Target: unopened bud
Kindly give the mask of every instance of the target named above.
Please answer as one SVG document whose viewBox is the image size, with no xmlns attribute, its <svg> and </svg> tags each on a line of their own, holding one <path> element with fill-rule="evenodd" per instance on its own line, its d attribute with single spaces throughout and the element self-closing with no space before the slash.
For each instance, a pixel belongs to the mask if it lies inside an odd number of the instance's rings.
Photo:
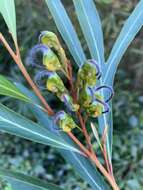
<svg viewBox="0 0 143 190">
<path fill-rule="evenodd" d="M 40 44 L 41 43 L 51 48 L 57 56 L 60 62 L 62 69 L 66 74 L 68 73 L 67 68 L 67 60 L 65 52 L 60 43 L 57 37 L 53 32 L 47 31 L 42 31 L 39 37 Z"/>
<path fill-rule="evenodd" d="M 64 112 L 65 111 L 61 111 L 57 113 L 55 117 L 55 123 L 58 124 L 59 128 L 65 132 L 70 132 L 72 129 L 77 128 L 78 128 L 77 124 L 75 123 L 71 116 Z"/>
</svg>

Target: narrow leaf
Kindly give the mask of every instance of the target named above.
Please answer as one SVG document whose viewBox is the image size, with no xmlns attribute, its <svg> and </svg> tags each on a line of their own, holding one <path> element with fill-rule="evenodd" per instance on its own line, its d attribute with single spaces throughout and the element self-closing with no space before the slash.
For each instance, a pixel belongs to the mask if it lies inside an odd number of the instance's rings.
<svg viewBox="0 0 143 190">
<path fill-rule="evenodd" d="M 91 128 L 93 132 L 95 139 L 96 139 L 99 146 L 101 150 L 103 149 L 101 144 L 98 132 L 94 124 L 92 122 L 91 124 Z"/>
<path fill-rule="evenodd" d="M 0 176 L 4 179 L 8 181 L 11 185 L 13 190 L 64 190 L 55 185 L 50 183 L 46 183 L 43 181 L 37 178 L 36 178 L 26 175 L 16 172 L 15 172 L 8 170 L 7 170 L 0 168 Z"/>
<path fill-rule="evenodd" d="M 103 38 L 103 34 L 101 26 L 101 22 L 93 0 L 73 0 L 78 18 L 80 24 L 84 35 L 88 45 L 92 58 L 96 59 L 98 62 L 100 66 L 104 66 L 104 51 Z"/>
<path fill-rule="evenodd" d="M 63 140 L 56 135 L 41 127 L 37 124 L 23 117 L 19 114 L 16 113 L 4 106 L 5 105 L 0 104 L 0 130 L 14 135 L 19 136 L 23 138 L 43 144 L 52 146 L 57 148 L 70 150 L 72 151 L 81 152 L 77 149 L 73 147 L 68 144 Z M 52 126 L 48 126 L 51 127 L 53 127 Z M 50 124 L 52 125 L 52 123 Z"/>
<path fill-rule="evenodd" d="M 11 97 L 27 102 L 31 102 L 30 98 L 29 98 L 16 87 L 11 81 L 7 80 L 4 76 L 0 75 L 0 95 L 10 96 Z"/>
<path fill-rule="evenodd" d="M 107 61 L 107 68 L 105 72 L 105 76 L 104 81 L 106 84 L 113 84 L 114 77 L 119 63 L 125 52 L 132 41 L 143 25 L 143 0 L 140 0 L 136 7 L 125 23 L 117 39 L 113 48 Z"/>
<path fill-rule="evenodd" d="M 0 12 L 2 15 L 9 29 L 9 30 L 13 36 L 16 41 L 17 36 L 16 31 L 16 18 L 15 9 L 15 5 L 14 0 L 0 0 Z"/>
<path fill-rule="evenodd" d="M 109 189 L 102 177 L 97 170 L 89 160 L 81 155 L 72 151 L 63 150 L 59 150 L 59 153 L 64 157 L 66 161 L 70 163 L 75 170 L 80 176 L 83 179 L 89 183 L 92 188 L 98 190 L 109 190 Z M 41 125 L 46 129 L 52 132 L 51 129 L 50 125 L 51 121 L 51 118 L 46 115 L 48 114 L 43 113 L 43 111 L 35 107 L 31 107 L 30 105 L 30 108 L 32 112 L 35 116 Z M 39 102 L 39 100 L 35 97 L 33 93 L 21 85 L 17 83 L 17 87 L 19 87 L 19 89 L 25 93 L 38 104 Z M 66 134 L 60 133 L 58 134 L 57 134 L 60 138 L 66 140 L 64 141 L 73 146 L 76 148 L 76 146 L 75 144 Z"/>
<path fill-rule="evenodd" d="M 85 60 L 86 59 L 83 51 L 81 47 L 81 45 L 74 28 L 60 0 L 45 0 L 52 15 L 59 31 L 61 34 L 61 35 L 69 49 L 69 50 L 75 61 L 78 65 L 79 66 L 83 64 Z"/>
</svg>

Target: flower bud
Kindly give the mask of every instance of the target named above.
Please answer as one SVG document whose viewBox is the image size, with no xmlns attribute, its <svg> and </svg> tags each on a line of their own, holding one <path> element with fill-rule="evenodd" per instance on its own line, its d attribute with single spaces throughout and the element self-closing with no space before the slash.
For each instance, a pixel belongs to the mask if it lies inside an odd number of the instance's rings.
<svg viewBox="0 0 143 190">
<path fill-rule="evenodd" d="M 67 92 L 67 91 L 66 87 L 65 87 L 63 82 L 59 76 L 55 73 L 52 73 L 52 76 L 51 74 L 47 80 L 46 85 L 46 86 L 48 90 L 54 93 L 56 93 L 56 95 L 60 98 L 62 95 L 63 94 L 66 92 Z"/>
<path fill-rule="evenodd" d="M 40 44 L 41 43 L 51 48 L 57 56 L 60 62 L 62 68 L 65 73 L 68 73 L 67 66 L 67 60 L 65 52 L 60 43 L 57 37 L 53 32 L 47 31 L 42 31 L 39 37 Z"/>
<path fill-rule="evenodd" d="M 88 112 L 86 113 L 90 114 L 88 115 L 95 118 L 101 115 L 103 111 L 104 108 L 103 105 L 102 106 L 99 102 L 95 101 L 90 105 L 89 106 L 86 111 Z"/>
<path fill-rule="evenodd" d="M 27 65 L 29 65 L 39 68 L 44 69 L 45 66 L 48 71 L 58 71 L 62 70 L 62 67 L 57 56 L 56 55 L 50 48 L 45 45 L 41 44 L 37 44 L 39 45 L 36 45 L 30 50 L 26 60 Z M 43 57 L 42 61 L 38 59 L 38 55 L 39 55 L 42 54 L 42 59 Z"/>
<path fill-rule="evenodd" d="M 86 85 L 91 87 L 95 86 L 98 78 L 97 76 L 101 74 L 100 73 L 98 65 L 96 64 L 91 60 L 87 60 L 81 67 L 78 72 L 78 80 L 77 78 L 78 82 L 79 88 L 84 86 Z"/>
<path fill-rule="evenodd" d="M 62 70 L 62 66 L 61 65 L 58 58 L 55 53 L 52 53 L 54 52 L 50 49 L 49 48 L 48 52 L 44 53 L 43 56 L 43 64 L 46 68 L 48 71 L 54 71 L 52 72 L 57 71 L 58 71 Z"/>
<path fill-rule="evenodd" d="M 73 129 L 75 128 L 79 128 L 70 115 L 69 115 L 63 111 L 61 111 L 57 113 L 55 117 L 55 123 L 58 124 L 59 128 L 65 132 L 69 132 Z"/>
<path fill-rule="evenodd" d="M 109 108 L 108 104 L 99 99 L 95 99 L 97 100 L 93 100 L 95 101 L 91 103 L 93 104 L 89 105 L 89 106 L 86 110 L 89 115 L 90 116 L 94 118 L 95 118 L 105 113 L 109 112 L 110 109 Z"/>
</svg>

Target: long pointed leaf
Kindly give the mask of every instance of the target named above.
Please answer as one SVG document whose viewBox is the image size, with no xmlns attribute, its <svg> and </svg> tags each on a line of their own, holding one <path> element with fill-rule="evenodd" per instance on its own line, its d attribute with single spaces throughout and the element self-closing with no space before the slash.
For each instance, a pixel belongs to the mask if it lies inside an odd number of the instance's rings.
<svg viewBox="0 0 143 190">
<path fill-rule="evenodd" d="M 89 183 L 93 190 L 109 190 L 109 188 L 105 182 L 102 177 L 97 170 L 92 164 L 89 160 L 79 154 L 72 151 L 60 150 L 60 154 L 70 163 L 75 170 L 81 177 L 81 178 L 85 180 Z M 49 125 L 51 122 L 51 120 L 48 116 L 47 118 L 47 114 L 43 113 L 43 111 L 35 107 L 31 107 L 31 110 L 35 116 L 42 126 L 51 131 L 50 125 Z M 35 96 L 34 96 L 32 92 L 31 92 L 21 85 L 17 84 L 17 87 L 19 87 L 19 89 L 28 95 L 29 95 L 29 97 L 35 101 L 38 101 L 36 102 L 38 105 L 39 101 Z M 73 142 L 67 135 L 59 134 L 59 137 L 63 139 L 70 144 L 70 145 L 75 147 L 76 148 L 75 144 Z"/>
<path fill-rule="evenodd" d="M 11 81 L 7 80 L 4 76 L 0 75 L 0 95 L 10 96 L 11 97 L 24 101 L 28 102 L 32 103 L 31 102 L 30 98 L 29 98 L 16 87 Z"/>
<path fill-rule="evenodd" d="M 1 177 L 6 180 L 11 184 L 13 190 L 64 190 L 55 185 L 50 183 L 45 183 L 44 181 L 40 180 L 37 178 L 36 178 L 26 175 L 16 172 L 15 172 L 8 170 L 7 170 L 0 168 L 0 177 Z"/>
<path fill-rule="evenodd" d="M 99 65 L 103 67 L 104 65 L 104 50 L 103 39 L 103 35 L 101 26 L 101 22 L 93 0 L 73 0 L 75 6 L 77 17 L 78 15 L 79 22 L 81 26 L 83 33 L 87 42 L 88 46 L 90 50 L 91 56 L 98 61 Z"/>
<path fill-rule="evenodd" d="M 124 26 L 121 31 L 118 38 L 117 39 L 109 57 L 107 61 L 107 70 L 105 71 L 105 75 L 104 82 L 107 84 L 113 84 L 114 77 L 119 63 L 125 52 L 132 41 L 143 25 L 143 0 L 139 1 L 139 2 L 134 10 L 125 23 Z"/>
<path fill-rule="evenodd" d="M 17 36 L 16 31 L 16 20 L 15 7 L 14 0 L 0 0 L 0 12 L 2 15 L 9 29 L 9 30 L 13 36 L 16 41 Z"/>
<path fill-rule="evenodd" d="M 37 124 L 23 117 L 19 114 L 16 113 L 4 106 L 5 105 L 0 104 L 0 130 L 24 138 L 43 144 L 52 146 L 58 148 L 62 149 L 66 149 L 74 151 L 79 152 L 78 149 L 75 148 L 66 143 L 65 141 L 60 138 L 55 134 L 42 128 Z"/>
<path fill-rule="evenodd" d="M 52 15 L 59 31 L 60 32 L 62 37 L 66 43 L 67 47 L 68 45 L 69 50 L 75 61 L 78 65 L 79 66 L 83 64 L 85 60 L 86 59 L 83 51 L 81 47 L 80 41 L 78 39 L 77 35 L 73 26 L 62 4 L 60 0 L 45 0 Z"/>
</svg>

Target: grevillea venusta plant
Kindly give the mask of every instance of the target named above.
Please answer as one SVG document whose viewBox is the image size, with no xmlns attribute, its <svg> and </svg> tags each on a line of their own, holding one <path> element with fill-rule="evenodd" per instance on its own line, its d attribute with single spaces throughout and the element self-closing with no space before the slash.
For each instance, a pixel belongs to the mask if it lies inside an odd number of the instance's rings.
<svg viewBox="0 0 143 190">
<path fill-rule="evenodd" d="M 61 35 L 67 46 L 74 60 L 67 58 L 66 50 L 62 46 L 58 36 L 54 33 L 50 31 L 44 31 L 40 33 L 38 41 L 36 45 L 30 49 L 26 58 L 26 64 L 23 64 L 18 43 L 16 28 L 16 20 L 14 0 L 0 0 L 0 11 L 7 25 L 14 44 L 14 50 L 9 44 L 2 33 L 0 33 L 0 42 L 8 51 L 14 61 L 17 65 L 33 91 L 32 92 L 21 84 L 12 82 L 0 74 L 0 95 L 9 96 L 24 101 L 33 113 L 38 122 L 38 124 L 16 113 L 0 103 L 0 130 L 12 134 L 46 145 L 54 146 L 65 159 L 69 162 L 82 178 L 90 185 L 93 190 L 107 190 L 111 189 L 116 190 L 120 189 L 115 180 L 112 163 L 112 134 L 113 128 L 112 111 L 113 83 L 117 67 L 121 59 L 129 45 L 143 25 L 143 0 L 140 0 L 134 10 L 125 23 L 106 62 L 105 60 L 104 53 L 103 35 L 101 23 L 95 4 L 93 0 L 73 0 L 73 3 L 77 17 L 90 52 L 90 57 L 87 58 L 84 52 L 74 28 L 64 7 L 61 0 L 45 0 Z M 19 190 L 19 186 L 24 190 L 62 190 L 59 186 L 41 181 L 32 177 L 0 168 L 0 175 L 10 183 L 13 190 Z M 49 106 L 48 98 L 49 94 L 57 98 L 62 105 L 59 109 L 56 105 Z M 30 66 L 35 73 L 35 77 L 28 73 L 27 68 Z M 74 65 L 76 62 L 76 71 L 73 72 Z M 93 145 L 93 140 L 92 135 L 96 144 L 95 148 Z M 46 98 L 42 93 L 46 91 Z"/>
</svg>

